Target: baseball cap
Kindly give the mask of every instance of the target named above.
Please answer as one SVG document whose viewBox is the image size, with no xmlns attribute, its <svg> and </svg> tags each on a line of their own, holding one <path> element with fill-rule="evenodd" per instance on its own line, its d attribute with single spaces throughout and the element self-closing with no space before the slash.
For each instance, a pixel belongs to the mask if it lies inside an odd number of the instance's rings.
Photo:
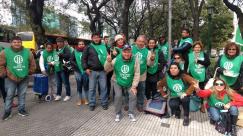
<svg viewBox="0 0 243 136">
<path fill-rule="evenodd" d="M 131 50 L 131 46 L 127 44 L 125 44 L 122 49 L 123 50 L 129 50 L 127 49 Z"/>
</svg>

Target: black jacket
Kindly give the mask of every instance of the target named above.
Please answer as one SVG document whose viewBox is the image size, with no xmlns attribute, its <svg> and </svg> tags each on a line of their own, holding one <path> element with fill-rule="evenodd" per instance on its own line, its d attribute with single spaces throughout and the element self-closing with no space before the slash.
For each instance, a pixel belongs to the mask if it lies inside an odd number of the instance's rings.
<svg viewBox="0 0 243 136">
<path fill-rule="evenodd" d="M 100 71 L 104 70 L 104 68 L 100 61 L 99 60 L 98 55 L 95 49 L 90 45 L 88 46 L 86 46 L 83 52 L 82 61 L 82 65 L 84 70 L 88 69 L 96 71 Z"/>
<path fill-rule="evenodd" d="M 71 52 L 69 48 L 70 47 L 64 46 L 63 49 L 64 47 L 63 53 L 60 53 L 58 54 L 61 62 L 62 64 L 63 60 L 65 61 L 69 61 L 71 56 Z M 58 51 L 58 50 L 57 49 L 57 51 Z"/>
<path fill-rule="evenodd" d="M 71 56 L 70 60 L 72 67 L 74 71 L 80 71 L 77 64 L 75 55 L 75 51 L 74 51 Z"/>
</svg>

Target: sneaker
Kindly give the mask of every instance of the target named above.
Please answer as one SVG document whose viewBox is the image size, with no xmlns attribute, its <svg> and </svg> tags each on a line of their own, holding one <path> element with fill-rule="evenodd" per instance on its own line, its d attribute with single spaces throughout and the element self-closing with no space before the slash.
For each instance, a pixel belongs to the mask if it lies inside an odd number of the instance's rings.
<svg viewBox="0 0 243 136">
<path fill-rule="evenodd" d="M 102 106 L 103 110 L 108 110 L 108 105 L 104 105 Z"/>
<path fill-rule="evenodd" d="M 57 95 L 55 99 L 55 101 L 57 101 L 61 100 L 61 96 Z"/>
<path fill-rule="evenodd" d="M 183 126 L 188 126 L 189 124 L 189 117 L 184 117 L 183 124 Z"/>
<path fill-rule="evenodd" d="M 52 95 L 54 99 L 55 99 L 57 95 L 55 94 Z"/>
<path fill-rule="evenodd" d="M 5 112 L 2 118 L 2 120 L 6 120 L 10 119 L 12 115 L 11 116 L 11 112 Z"/>
<path fill-rule="evenodd" d="M 136 122 L 136 119 L 134 115 L 132 114 L 128 114 L 129 118 L 131 122 Z"/>
<path fill-rule="evenodd" d="M 89 103 L 87 99 L 84 99 L 84 104 L 86 105 L 90 104 Z"/>
<path fill-rule="evenodd" d="M 94 111 L 95 107 L 96 106 L 89 106 L 89 110 L 92 111 Z"/>
<path fill-rule="evenodd" d="M 76 104 L 77 106 L 81 106 L 82 104 L 82 100 L 78 100 Z"/>
<path fill-rule="evenodd" d="M 121 117 L 121 115 L 120 114 L 116 114 L 115 121 L 115 122 L 119 122 Z"/>
<path fill-rule="evenodd" d="M 18 115 L 19 113 L 19 115 L 24 117 L 29 115 L 29 113 L 24 110 L 20 110 L 22 111 L 19 111 Z"/>
<path fill-rule="evenodd" d="M 62 100 L 65 102 L 70 100 L 72 98 L 69 96 L 64 96 L 66 97 Z"/>
</svg>

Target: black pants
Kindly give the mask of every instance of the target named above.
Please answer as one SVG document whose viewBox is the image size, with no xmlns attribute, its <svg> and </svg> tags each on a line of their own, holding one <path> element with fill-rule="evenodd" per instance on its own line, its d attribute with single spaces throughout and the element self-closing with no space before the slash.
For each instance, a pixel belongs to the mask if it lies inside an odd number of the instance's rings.
<svg viewBox="0 0 243 136">
<path fill-rule="evenodd" d="M 157 82 L 153 82 L 146 80 L 146 89 L 145 94 L 147 99 L 151 99 L 157 92 Z"/>
<path fill-rule="evenodd" d="M 5 86 L 4 83 L 5 85 L 4 78 L 0 78 L 0 88 L 1 92 L 4 102 L 5 102 L 6 95 L 7 95 L 5 90 Z"/>
<path fill-rule="evenodd" d="M 190 97 L 187 96 L 182 99 L 178 98 L 180 97 L 176 98 L 171 98 L 169 102 L 169 105 L 171 109 L 172 113 L 172 115 L 175 114 L 176 116 L 180 116 L 181 111 L 180 110 L 180 105 L 182 105 L 184 113 L 185 118 L 186 117 L 189 117 L 189 107 Z"/>
</svg>

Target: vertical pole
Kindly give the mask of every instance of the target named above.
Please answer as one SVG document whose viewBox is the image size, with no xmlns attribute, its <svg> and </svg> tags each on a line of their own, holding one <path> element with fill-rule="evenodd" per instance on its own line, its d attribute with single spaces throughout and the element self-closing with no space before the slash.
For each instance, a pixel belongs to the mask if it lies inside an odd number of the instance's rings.
<svg viewBox="0 0 243 136">
<path fill-rule="evenodd" d="M 169 58 L 169 62 L 171 58 L 171 47 L 172 43 L 171 45 L 172 41 L 171 43 L 172 39 L 172 35 L 171 30 L 172 32 L 171 28 L 172 28 L 171 24 L 172 16 L 172 0 L 168 0 L 168 38 L 169 50 L 168 54 Z"/>
<path fill-rule="evenodd" d="M 211 29 L 212 21 L 212 17 L 210 13 L 208 16 L 208 54 L 210 58 L 211 54 L 211 33 L 212 29 L 211 31 L 212 27 Z"/>
</svg>

